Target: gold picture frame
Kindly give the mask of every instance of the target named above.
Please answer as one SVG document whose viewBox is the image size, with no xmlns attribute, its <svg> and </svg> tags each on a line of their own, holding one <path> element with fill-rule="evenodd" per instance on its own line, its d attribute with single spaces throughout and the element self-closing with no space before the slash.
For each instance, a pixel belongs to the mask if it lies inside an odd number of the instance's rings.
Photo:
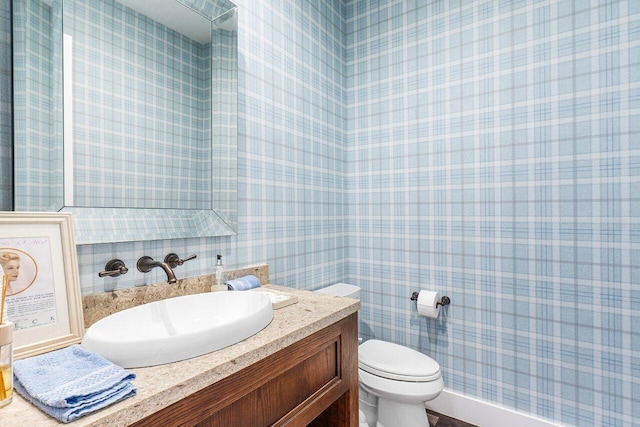
<svg viewBox="0 0 640 427">
<path fill-rule="evenodd" d="M 79 282 L 77 255 L 71 213 L 25 212 L 0 212 L 0 274 L 6 273 L 10 275 L 10 288 L 7 293 L 6 308 L 8 320 L 14 321 L 15 327 L 13 341 L 15 359 L 28 357 L 58 349 L 80 342 L 84 331 L 82 309 L 82 303 Z"/>
</svg>

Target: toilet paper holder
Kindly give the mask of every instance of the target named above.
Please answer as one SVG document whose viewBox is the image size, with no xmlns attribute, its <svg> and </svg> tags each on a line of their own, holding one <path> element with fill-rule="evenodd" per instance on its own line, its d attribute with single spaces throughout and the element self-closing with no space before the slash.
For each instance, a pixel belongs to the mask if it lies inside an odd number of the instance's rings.
<svg viewBox="0 0 640 427">
<path fill-rule="evenodd" d="M 440 306 L 445 306 L 450 304 L 451 302 L 450 298 L 446 296 L 443 296 L 436 304 L 436 308 Z M 420 292 L 416 291 L 414 292 L 413 292 L 410 298 L 411 301 L 417 301 L 419 293 Z"/>
</svg>

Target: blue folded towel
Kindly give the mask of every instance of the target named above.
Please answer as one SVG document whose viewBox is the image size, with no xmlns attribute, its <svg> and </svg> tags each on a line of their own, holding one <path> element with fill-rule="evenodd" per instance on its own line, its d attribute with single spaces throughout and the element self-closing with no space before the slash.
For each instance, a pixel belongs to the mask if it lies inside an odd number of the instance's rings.
<svg viewBox="0 0 640 427">
<path fill-rule="evenodd" d="M 44 412 L 64 423 L 68 423 L 119 401 L 135 395 L 136 393 L 136 387 L 132 384 L 128 382 L 123 383 L 125 386 L 116 392 L 104 397 L 103 399 L 94 403 L 73 407 L 59 408 L 46 405 L 29 395 L 19 382 L 16 381 L 14 385 L 15 390 L 24 396 L 28 400 Z"/>
<path fill-rule="evenodd" d="M 244 276 L 236 279 L 231 280 L 227 280 L 225 283 L 227 284 L 229 290 L 234 291 L 242 291 L 260 287 L 260 279 L 253 275 Z"/>
<path fill-rule="evenodd" d="M 63 422 L 69 422 L 109 405 L 136 394 L 136 387 L 128 381 L 135 379 L 135 374 L 125 370 L 104 358 L 77 345 L 14 362 L 14 385 L 16 390 L 35 405 L 45 412 Z"/>
</svg>

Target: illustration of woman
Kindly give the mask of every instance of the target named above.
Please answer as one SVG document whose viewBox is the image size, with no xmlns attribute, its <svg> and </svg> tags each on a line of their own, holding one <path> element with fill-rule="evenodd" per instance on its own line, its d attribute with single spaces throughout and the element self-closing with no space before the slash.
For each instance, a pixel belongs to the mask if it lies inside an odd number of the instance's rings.
<svg viewBox="0 0 640 427">
<path fill-rule="evenodd" d="M 17 284 L 15 283 L 18 279 L 20 272 L 20 257 L 16 252 L 5 251 L 0 253 L 0 266 L 4 272 L 4 273 L 9 275 L 9 286 L 7 290 L 7 295 L 12 295 L 18 292 L 23 289 L 15 289 Z M 20 288 L 24 288 L 24 285 L 16 287 Z"/>
</svg>

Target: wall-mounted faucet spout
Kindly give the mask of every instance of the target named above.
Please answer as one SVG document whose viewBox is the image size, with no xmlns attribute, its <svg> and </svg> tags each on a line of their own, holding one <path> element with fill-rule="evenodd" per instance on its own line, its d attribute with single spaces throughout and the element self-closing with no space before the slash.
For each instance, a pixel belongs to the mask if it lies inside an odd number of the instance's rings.
<svg viewBox="0 0 640 427">
<path fill-rule="evenodd" d="M 136 266 L 140 272 L 146 273 L 150 271 L 156 267 L 160 267 L 164 270 L 167 275 L 168 283 L 173 284 L 177 283 L 177 280 L 175 274 L 172 269 L 167 263 L 160 261 L 156 261 L 152 258 L 148 256 L 144 256 L 138 259 Z"/>
</svg>

